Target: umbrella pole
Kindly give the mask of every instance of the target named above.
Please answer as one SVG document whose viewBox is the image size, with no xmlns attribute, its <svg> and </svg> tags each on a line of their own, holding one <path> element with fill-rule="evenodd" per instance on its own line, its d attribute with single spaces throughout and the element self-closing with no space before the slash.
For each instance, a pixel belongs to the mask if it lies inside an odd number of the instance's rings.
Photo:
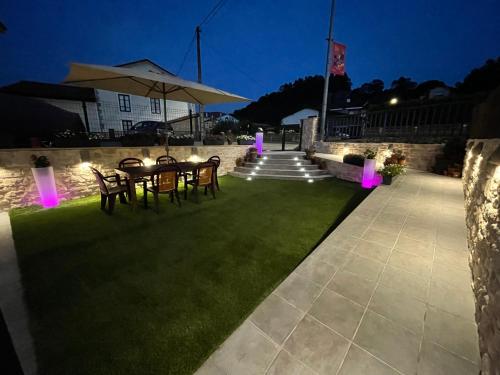
<svg viewBox="0 0 500 375">
<path fill-rule="evenodd" d="M 167 156 L 169 156 L 169 144 L 167 122 L 167 116 L 166 99 L 165 84 L 163 83 L 163 101 L 164 121 L 165 125 L 166 141 L 165 145 Z"/>
</svg>

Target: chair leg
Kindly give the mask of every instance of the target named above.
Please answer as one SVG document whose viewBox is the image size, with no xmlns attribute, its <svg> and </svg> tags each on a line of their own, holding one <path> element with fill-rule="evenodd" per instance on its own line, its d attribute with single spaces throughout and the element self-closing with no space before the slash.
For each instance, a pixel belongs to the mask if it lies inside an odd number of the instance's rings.
<svg viewBox="0 0 500 375">
<path fill-rule="evenodd" d="M 197 203 L 199 203 L 198 188 L 198 186 L 197 185 L 193 185 L 192 192 L 191 191 L 191 196 L 195 195 L 194 196 L 194 201 Z"/>
<path fill-rule="evenodd" d="M 217 191 L 220 191 L 218 180 L 218 177 L 216 173 L 215 178 L 215 180 Z"/>
<path fill-rule="evenodd" d="M 187 200 L 188 190 L 187 177 L 188 176 L 184 175 L 184 200 Z"/>
<path fill-rule="evenodd" d="M 144 206 L 147 210 L 148 206 L 148 201 L 147 194 L 148 196 L 148 191 L 149 190 L 145 189 L 144 190 L 143 198 Z"/>
<path fill-rule="evenodd" d="M 172 190 L 170 193 L 169 191 L 169 196 L 171 204 L 172 203 L 174 203 L 174 195 Z"/>
<path fill-rule="evenodd" d="M 204 189 L 204 194 L 206 197 L 207 193 L 207 188 L 209 187 L 205 186 Z"/>
<path fill-rule="evenodd" d="M 101 193 L 101 210 L 105 210 L 106 205 L 107 197 L 106 195 Z"/>
<path fill-rule="evenodd" d="M 215 185 L 213 181 L 211 185 L 210 184 L 210 189 L 213 197 L 214 199 L 216 198 L 215 193 Z"/>
<path fill-rule="evenodd" d="M 112 213 L 114 209 L 116 198 L 116 194 L 110 194 L 108 198 L 109 202 L 108 203 L 108 208 L 109 214 L 113 214 Z"/>
<path fill-rule="evenodd" d="M 156 191 L 155 193 L 153 193 L 154 198 L 155 212 L 158 213 L 159 213 L 159 195 Z"/>
<path fill-rule="evenodd" d="M 122 192 L 120 193 L 119 194 L 119 200 L 121 204 L 127 204 L 127 200 L 126 199 L 125 194 L 126 193 Z"/>
<path fill-rule="evenodd" d="M 177 189 L 175 191 L 175 195 L 179 206 L 181 206 L 181 202 L 179 197 L 179 193 Z"/>
</svg>

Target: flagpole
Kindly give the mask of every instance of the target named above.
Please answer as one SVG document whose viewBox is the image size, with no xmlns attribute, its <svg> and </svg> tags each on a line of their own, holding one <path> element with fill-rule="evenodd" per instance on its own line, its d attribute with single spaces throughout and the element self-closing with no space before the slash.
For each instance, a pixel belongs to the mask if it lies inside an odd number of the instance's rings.
<svg viewBox="0 0 500 375">
<path fill-rule="evenodd" d="M 328 94 L 329 83 L 330 71 L 330 51 L 333 40 L 333 24 L 335 9 L 335 0 L 332 0 L 331 5 L 330 17 L 329 24 L 329 30 L 327 42 L 327 47 L 326 62 L 324 82 L 323 98 L 321 111 L 320 126 L 320 139 L 322 142 L 325 138 L 326 114 L 327 110 Z"/>
</svg>

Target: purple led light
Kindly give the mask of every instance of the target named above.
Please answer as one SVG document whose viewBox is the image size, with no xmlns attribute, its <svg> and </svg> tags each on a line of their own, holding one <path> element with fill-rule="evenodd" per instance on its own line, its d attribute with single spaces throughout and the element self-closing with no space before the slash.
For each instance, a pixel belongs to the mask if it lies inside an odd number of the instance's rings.
<svg viewBox="0 0 500 375">
<path fill-rule="evenodd" d="M 59 203 L 55 181 L 54 174 L 52 167 L 45 168 L 32 168 L 32 170 L 40 197 L 41 204 L 45 208 L 51 208 L 57 206 Z"/>
<path fill-rule="evenodd" d="M 262 156 L 263 150 L 263 132 L 257 132 L 255 136 L 256 139 L 255 146 L 257 149 L 258 155 L 261 156 Z"/>
<path fill-rule="evenodd" d="M 373 159 L 365 159 L 365 163 L 364 164 L 362 181 L 361 186 L 364 188 L 372 188 L 374 183 L 375 169 L 376 165 L 376 161 Z"/>
</svg>

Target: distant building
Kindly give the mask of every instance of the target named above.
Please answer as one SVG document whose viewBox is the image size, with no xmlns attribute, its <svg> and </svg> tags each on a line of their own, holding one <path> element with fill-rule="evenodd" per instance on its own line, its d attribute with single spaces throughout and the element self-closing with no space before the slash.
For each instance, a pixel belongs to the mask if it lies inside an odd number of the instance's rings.
<svg viewBox="0 0 500 375">
<path fill-rule="evenodd" d="M 302 120 L 313 117 L 315 117 L 319 116 L 319 111 L 312 109 L 308 109 L 306 108 L 292 114 L 283 118 L 281 121 L 281 125 L 284 126 L 300 126 Z"/>
<path fill-rule="evenodd" d="M 219 122 L 229 122 L 236 123 L 240 121 L 235 117 L 229 114 L 224 114 L 220 116 L 219 116 L 217 120 Z"/>
<path fill-rule="evenodd" d="M 436 87 L 430 90 L 429 89 L 428 97 L 429 99 L 442 98 L 449 97 L 450 95 L 450 88 L 446 87 Z"/>
<path fill-rule="evenodd" d="M 44 101 L 62 109 L 79 114 L 89 132 L 106 132 L 110 130 L 127 132 L 135 123 L 142 121 L 164 121 L 163 103 L 161 99 L 150 98 L 105 90 L 79 87 L 67 85 L 25 81 L 20 82 L 1 88 L 0 92 L 34 98 Z M 180 118 L 184 118 L 195 112 L 194 104 L 183 102 L 166 100 L 167 122 L 173 124 L 174 130 L 189 131 L 188 121 L 173 121 Z M 146 59 L 120 65 L 118 67 L 133 69 L 137 71 L 153 72 L 161 74 L 173 74 L 150 60 Z"/>
</svg>

